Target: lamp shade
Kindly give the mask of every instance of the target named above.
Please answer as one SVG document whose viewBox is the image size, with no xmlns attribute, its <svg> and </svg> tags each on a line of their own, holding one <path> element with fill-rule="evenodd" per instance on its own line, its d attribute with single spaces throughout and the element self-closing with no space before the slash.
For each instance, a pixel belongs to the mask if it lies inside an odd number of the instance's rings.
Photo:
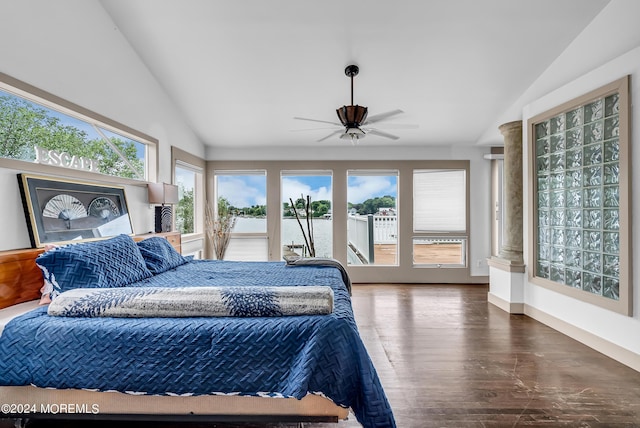
<svg viewBox="0 0 640 428">
<path fill-rule="evenodd" d="M 177 204 L 179 200 L 178 195 L 178 186 L 166 183 L 148 183 L 148 198 L 150 204 Z"/>
</svg>

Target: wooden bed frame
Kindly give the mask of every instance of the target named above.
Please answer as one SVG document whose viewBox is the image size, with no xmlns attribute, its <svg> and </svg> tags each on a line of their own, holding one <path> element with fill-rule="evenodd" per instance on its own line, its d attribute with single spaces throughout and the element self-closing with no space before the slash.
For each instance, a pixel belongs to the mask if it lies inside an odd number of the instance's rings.
<svg viewBox="0 0 640 428">
<path fill-rule="evenodd" d="M 125 420 L 204 420 L 214 422 L 337 422 L 348 417 L 348 409 L 338 406 L 328 399 L 315 395 L 307 395 L 304 399 L 243 396 L 200 396 L 186 397 L 135 395 L 113 392 L 99 392 L 69 389 L 60 390 L 40 388 L 33 386 L 0 386 L 0 403 L 12 405 L 30 404 L 34 406 L 27 412 L 4 412 L 0 414 L 2 418 L 110 419 Z M 34 307 L 40 298 L 43 281 L 42 273 L 35 263 L 35 259 L 44 249 L 24 249 L 20 250 L 0 251 L 0 319 L 9 312 L 15 312 L 23 302 L 33 302 Z M 69 408 L 68 403 L 76 404 L 82 407 Z"/>
</svg>

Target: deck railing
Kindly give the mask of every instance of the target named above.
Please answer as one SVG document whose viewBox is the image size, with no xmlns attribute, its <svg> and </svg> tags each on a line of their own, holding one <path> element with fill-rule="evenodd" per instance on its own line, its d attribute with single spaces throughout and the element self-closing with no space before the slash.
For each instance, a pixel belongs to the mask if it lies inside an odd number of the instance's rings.
<svg viewBox="0 0 640 428">
<path fill-rule="evenodd" d="M 348 242 L 349 248 L 353 251 L 363 264 L 372 264 L 375 262 L 374 255 L 374 244 L 395 244 L 397 241 L 397 217 L 385 215 L 349 215 L 347 224 Z"/>
</svg>

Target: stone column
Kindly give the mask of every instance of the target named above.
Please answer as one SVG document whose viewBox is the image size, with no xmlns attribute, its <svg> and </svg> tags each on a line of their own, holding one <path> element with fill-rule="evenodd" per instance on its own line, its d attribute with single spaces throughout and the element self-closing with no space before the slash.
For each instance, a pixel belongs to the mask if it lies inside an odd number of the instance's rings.
<svg viewBox="0 0 640 428">
<path fill-rule="evenodd" d="M 522 154 L 522 121 L 513 121 L 502 125 L 498 128 L 504 137 L 504 178 L 503 182 L 504 196 L 504 229 L 503 244 L 499 252 L 499 257 L 508 261 L 512 264 L 523 264 L 523 178 L 522 165 L 523 161 Z"/>
</svg>

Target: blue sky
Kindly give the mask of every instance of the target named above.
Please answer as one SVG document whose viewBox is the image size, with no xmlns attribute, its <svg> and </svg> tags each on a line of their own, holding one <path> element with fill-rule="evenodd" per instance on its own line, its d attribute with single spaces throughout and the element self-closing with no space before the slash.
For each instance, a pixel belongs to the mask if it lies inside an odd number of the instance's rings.
<svg viewBox="0 0 640 428">
<path fill-rule="evenodd" d="M 228 199 L 233 206 L 242 207 L 266 204 L 266 175 L 219 175 L 218 180 L 218 193 Z M 309 176 L 305 175 L 284 175 L 282 179 L 282 195 L 283 201 L 288 201 L 290 197 L 295 200 L 301 195 L 310 195 L 312 200 L 332 200 L 332 177 L 328 175 Z M 348 201 L 354 203 L 360 203 L 370 198 L 387 195 L 397 196 L 397 176 L 391 175 L 374 176 L 370 175 L 356 176 L 350 175 L 348 179 Z"/>
</svg>

